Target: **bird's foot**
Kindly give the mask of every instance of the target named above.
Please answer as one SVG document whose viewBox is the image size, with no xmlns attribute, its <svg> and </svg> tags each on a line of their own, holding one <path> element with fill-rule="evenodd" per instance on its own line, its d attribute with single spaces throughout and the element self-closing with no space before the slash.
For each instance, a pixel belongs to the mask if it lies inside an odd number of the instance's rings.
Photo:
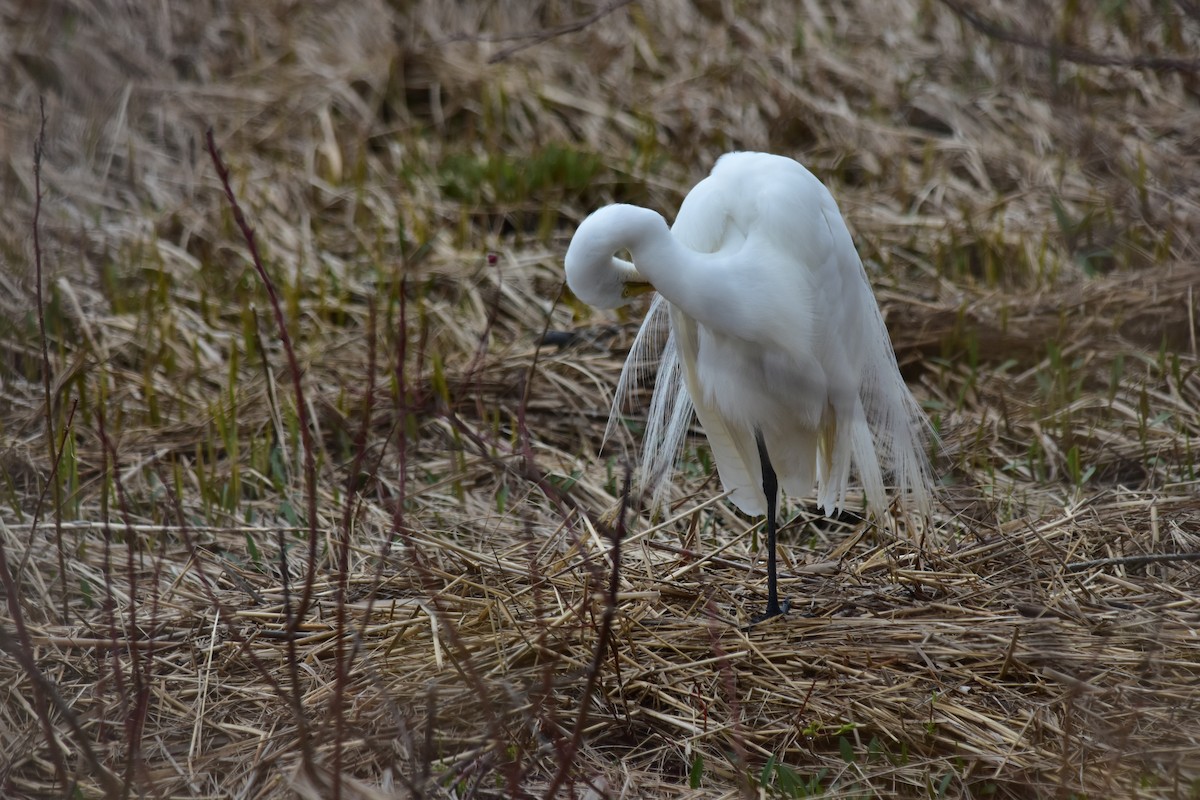
<svg viewBox="0 0 1200 800">
<path fill-rule="evenodd" d="M 774 617 L 786 614 L 790 609 L 790 600 L 785 600 L 781 603 L 774 601 L 768 602 L 766 610 L 762 614 L 751 616 L 750 627 Z"/>
</svg>

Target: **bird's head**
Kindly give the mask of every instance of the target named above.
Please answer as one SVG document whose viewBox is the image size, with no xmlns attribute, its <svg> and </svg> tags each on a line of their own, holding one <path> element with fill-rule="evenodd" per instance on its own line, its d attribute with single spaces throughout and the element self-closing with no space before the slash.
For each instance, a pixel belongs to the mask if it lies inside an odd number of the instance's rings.
<svg viewBox="0 0 1200 800">
<path fill-rule="evenodd" d="M 599 209 L 583 221 L 573 237 L 565 257 L 567 282 L 573 293 L 587 304 L 600 308 L 615 308 L 626 304 L 636 297 L 654 290 L 653 285 L 640 274 L 633 263 L 615 255 L 631 250 L 638 241 L 644 228 L 656 225 L 666 232 L 665 222 L 655 213 L 638 207 L 618 204 Z"/>
</svg>

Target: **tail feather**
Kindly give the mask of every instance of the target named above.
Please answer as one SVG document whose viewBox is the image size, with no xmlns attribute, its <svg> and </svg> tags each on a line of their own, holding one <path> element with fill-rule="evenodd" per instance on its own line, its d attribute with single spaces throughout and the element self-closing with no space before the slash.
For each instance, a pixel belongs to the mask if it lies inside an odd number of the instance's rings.
<svg viewBox="0 0 1200 800">
<path fill-rule="evenodd" d="M 868 338 L 878 342 L 850 408 L 828 405 L 817 430 L 800 430 L 786 426 L 769 432 L 767 446 L 782 485 L 789 494 L 804 496 L 816 489 L 817 503 L 829 514 L 843 508 L 852 473 L 858 476 L 870 510 L 881 514 L 888 506 L 887 483 L 911 512 L 927 516 L 931 503 L 931 471 L 924 445 L 931 432 L 926 419 L 900 375 L 881 314 L 875 306 L 871 319 L 880 335 Z M 685 316 L 671 314 L 670 304 L 658 295 L 638 333 L 621 374 L 605 437 L 611 437 L 619 423 L 620 413 L 633 390 L 653 372 L 656 384 L 647 416 L 639 483 L 654 508 L 665 502 L 674 468 L 691 425 L 693 408 L 699 416 L 725 489 L 731 492 L 731 500 L 747 514 L 765 513 L 765 502 L 753 430 L 730 425 L 717 410 L 694 406 L 692 397 L 701 395 L 687 366 L 695 358 L 696 336 Z"/>
</svg>

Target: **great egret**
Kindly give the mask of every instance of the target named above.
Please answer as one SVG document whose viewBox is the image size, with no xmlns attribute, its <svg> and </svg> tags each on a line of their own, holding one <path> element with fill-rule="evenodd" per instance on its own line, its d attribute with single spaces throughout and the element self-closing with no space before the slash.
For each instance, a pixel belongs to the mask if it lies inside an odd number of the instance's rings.
<svg viewBox="0 0 1200 800">
<path fill-rule="evenodd" d="M 768 557 L 767 611 L 755 621 L 783 613 L 777 592 L 776 517 L 779 483 L 790 495 L 805 496 L 814 491 L 826 514 L 843 506 L 853 463 L 871 509 L 881 513 L 887 506 L 884 476 L 888 472 L 909 507 L 924 513 L 930 502 L 930 471 L 924 451 L 925 419 L 899 373 L 890 339 L 859 257 L 832 195 L 815 176 L 793 159 L 769 154 L 741 152 L 722 155 L 709 175 L 687 195 L 670 230 L 659 212 L 620 203 L 595 210 L 578 228 L 564 257 L 568 284 L 578 298 L 599 308 L 615 308 L 652 289 L 658 292 L 622 372 L 613 415 L 645 361 L 665 310 L 671 330 L 660 362 L 644 442 L 641 484 L 659 501 L 690 422 L 693 405 L 710 444 L 722 483 L 734 504 L 749 515 L 766 514 Z M 615 256 L 628 251 L 633 263 Z"/>
</svg>

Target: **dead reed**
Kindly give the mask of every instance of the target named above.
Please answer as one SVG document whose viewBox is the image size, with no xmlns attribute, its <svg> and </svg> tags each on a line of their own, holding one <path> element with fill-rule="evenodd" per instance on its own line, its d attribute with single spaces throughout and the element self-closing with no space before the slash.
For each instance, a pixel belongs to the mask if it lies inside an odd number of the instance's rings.
<svg viewBox="0 0 1200 800">
<path fill-rule="evenodd" d="M 1193 3 L 1042 4 L 895 0 L 833 4 L 682 2 L 132 4 L 115 0 L 0 2 L 0 84 L 9 87 L 0 124 L 0 540 L 0 785 L 5 796 L 370 797 L 1100 796 L 1195 797 L 1200 790 L 1200 504 L 1196 468 L 1200 419 L 1196 295 L 1200 242 L 1200 20 Z M 832 186 L 867 261 L 905 373 L 941 435 L 936 546 L 891 539 L 850 516 L 828 521 L 789 497 L 780 569 L 791 615 L 745 631 L 763 589 L 755 525 L 721 501 L 701 435 L 693 439 L 666 519 L 651 519 L 621 488 L 634 435 L 600 446 L 611 393 L 638 314 L 595 314 L 562 293 L 561 254 L 577 220 L 614 198 L 671 211 L 721 151 L 757 148 L 796 155 Z M 228 180 L 206 151 L 209 127 Z"/>
</svg>

